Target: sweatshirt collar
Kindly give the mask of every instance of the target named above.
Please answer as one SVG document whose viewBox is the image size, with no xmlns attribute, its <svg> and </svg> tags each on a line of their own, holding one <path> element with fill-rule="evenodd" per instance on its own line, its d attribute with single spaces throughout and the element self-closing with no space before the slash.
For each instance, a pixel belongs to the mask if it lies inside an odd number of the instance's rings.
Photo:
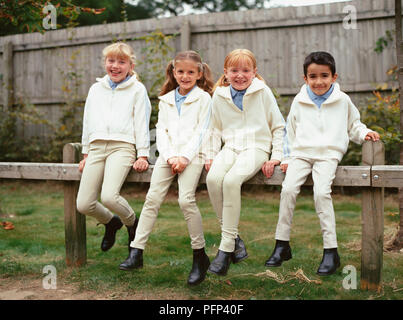
<svg viewBox="0 0 403 320">
<path fill-rule="evenodd" d="M 133 84 L 137 81 L 137 79 L 135 75 L 128 77 L 117 85 L 115 89 L 122 89 L 132 85 Z M 110 83 L 110 79 L 108 75 L 103 76 L 105 77 L 100 78 L 96 78 L 96 80 L 109 89 L 113 90 Z"/>
<path fill-rule="evenodd" d="M 334 84 L 332 84 L 328 91 L 322 95 L 318 95 L 314 93 L 310 87 L 311 86 L 306 86 L 307 92 L 311 100 L 320 108 L 323 103 L 328 99 L 333 91 L 334 87 Z"/>
<path fill-rule="evenodd" d="M 296 97 L 297 100 L 302 103 L 308 104 L 315 105 L 315 104 L 310 97 L 308 93 L 307 86 L 308 85 L 304 84 L 301 89 L 299 93 Z M 328 98 L 322 104 L 322 106 L 326 104 L 332 103 L 338 100 L 341 96 L 340 94 L 341 92 L 339 84 L 335 82 L 333 85 L 333 89 Z"/>
<path fill-rule="evenodd" d="M 265 87 L 265 83 L 261 80 L 255 77 L 252 82 L 250 86 L 246 89 L 246 91 L 244 95 L 246 96 L 253 93 L 263 89 Z M 217 87 L 216 90 L 217 94 L 227 99 L 233 100 L 232 99 L 232 98 L 230 86 L 220 86 L 222 87 Z"/>
<path fill-rule="evenodd" d="M 127 75 L 127 77 L 125 79 L 118 83 L 112 81 L 108 75 L 108 81 L 110 86 L 113 90 L 116 89 L 117 86 L 122 85 L 122 84 L 130 79 L 131 75 Z"/>
<path fill-rule="evenodd" d="M 200 93 L 202 90 L 196 84 L 191 91 L 187 94 L 185 99 L 183 103 L 187 103 L 185 104 L 191 103 L 195 101 L 200 98 Z M 172 90 L 164 95 L 160 96 L 159 97 L 160 100 L 165 102 L 173 106 L 176 106 L 176 89 Z"/>
</svg>

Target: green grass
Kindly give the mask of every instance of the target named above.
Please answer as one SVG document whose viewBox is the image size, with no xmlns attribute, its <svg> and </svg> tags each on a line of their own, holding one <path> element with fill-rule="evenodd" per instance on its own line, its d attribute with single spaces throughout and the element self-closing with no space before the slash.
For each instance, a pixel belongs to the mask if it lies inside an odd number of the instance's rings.
<svg viewBox="0 0 403 320">
<path fill-rule="evenodd" d="M 185 222 L 175 197 L 175 192 L 171 193 L 162 206 L 158 218 L 144 252 L 144 268 L 133 272 L 120 271 L 118 266 L 128 256 L 127 232 L 124 227 L 118 232 L 116 245 L 109 252 L 101 252 L 100 245 L 104 230 L 103 224 L 98 226 L 96 220 L 87 216 L 87 264 L 80 268 L 67 268 L 65 262 L 63 199 L 63 188 L 56 183 L 14 182 L 2 180 L 0 184 L 0 221 L 13 221 L 15 230 L 0 229 L 0 278 L 9 281 L 26 278 L 41 279 L 43 266 L 51 264 L 57 268 L 58 283 L 73 285 L 80 291 L 115 292 L 120 297 L 126 297 L 134 294 L 155 299 L 283 299 L 299 300 L 346 299 L 352 300 L 371 299 L 403 299 L 402 280 L 403 253 L 385 252 L 383 259 L 383 289 L 381 293 L 367 291 L 343 289 L 342 283 L 347 274 L 342 272 L 344 266 L 351 265 L 357 269 L 357 287 L 361 287 L 359 281 L 361 265 L 359 246 L 361 238 L 361 196 L 334 196 L 339 247 L 342 265 L 335 275 L 320 278 L 316 272 L 322 256 L 322 237 L 318 218 L 314 210 L 313 196 L 305 193 L 298 197 L 291 237 L 293 258 L 278 268 L 265 269 L 264 263 L 272 252 L 275 241 L 274 236 L 278 216 L 279 192 L 243 192 L 240 234 L 246 244 L 249 256 L 245 261 L 231 266 L 227 276 L 221 277 L 209 274 L 204 282 L 196 287 L 188 287 L 186 282 L 192 263 L 192 252 Z M 198 204 L 202 213 L 207 252 L 211 261 L 215 255 L 220 242 L 220 230 L 205 189 L 198 193 Z M 396 228 L 399 218 L 396 197 L 387 197 L 385 204 L 385 233 Z M 146 190 L 139 190 L 134 187 L 125 187 L 124 192 L 126 198 L 139 216 L 142 207 Z M 296 277 L 297 270 L 302 270 L 310 282 Z M 275 280 L 269 271 L 274 273 L 279 281 Z"/>
</svg>

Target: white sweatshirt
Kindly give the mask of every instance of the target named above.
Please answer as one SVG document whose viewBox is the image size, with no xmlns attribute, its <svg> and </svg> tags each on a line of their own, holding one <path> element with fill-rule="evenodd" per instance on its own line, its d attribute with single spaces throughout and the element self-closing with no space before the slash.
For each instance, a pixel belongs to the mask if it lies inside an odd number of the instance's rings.
<svg viewBox="0 0 403 320">
<path fill-rule="evenodd" d="M 137 152 L 137 157 L 144 156 L 149 157 L 150 144 L 149 129 L 149 125 L 151 110 L 151 106 L 145 86 L 133 76 L 125 82 L 117 86 L 115 90 L 112 90 L 108 81 L 108 74 L 101 78 L 96 78 L 97 82 L 93 84 L 89 90 L 85 105 L 83 126 L 82 143 L 82 153 L 87 154 L 89 149 L 89 145 L 92 141 L 99 140 L 106 140 L 121 141 L 135 144 Z"/>
<path fill-rule="evenodd" d="M 288 163 L 291 158 L 298 157 L 316 159 L 336 159 L 340 161 L 347 150 L 350 139 L 357 144 L 361 144 L 370 130 L 360 121 L 360 115 L 358 110 L 354 105 L 348 95 L 341 91 L 338 83 L 335 83 L 333 91 L 329 98 L 323 102 L 319 109 L 310 98 L 307 92 L 306 84 L 303 85 L 300 91 L 294 99 L 287 119 L 286 132 L 286 137 L 284 145 L 284 152 L 285 158 L 282 163 Z"/>
<path fill-rule="evenodd" d="M 270 158 L 281 161 L 283 156 L 283 140 L 285 123 L 274 96 L 269 87 L 261 80 L 254 78 L 251 84 L 247 89 L 243 98 L 243 111 L 240 110 L 233 102 L 229 86 L 218 87 L 215 91 L 213 97 L 212 126 L 213 127 L 212 144 L 208 157 L 212 159 L 221 147 L 221 139 L 225 146 L 240 151 L 252 148 L 257 148 L 272 154 Z"/>
<path fill-rule="evenodd" d="M 186 157 L 190 162 L 197 154 L 202 153 L 202 145 L 208 140 L 211 112 L 211 99 L 210 95 L 199 87 L 194 87 L 186 98 L 181 107 L 181 111 L 179 115 L 175 100 L 175 89 L 160 97 L 158 120 L 156 127 L 156 137 L 158 151 L 165 161 L 174 156 L 181 156 Z"/>
</svg>

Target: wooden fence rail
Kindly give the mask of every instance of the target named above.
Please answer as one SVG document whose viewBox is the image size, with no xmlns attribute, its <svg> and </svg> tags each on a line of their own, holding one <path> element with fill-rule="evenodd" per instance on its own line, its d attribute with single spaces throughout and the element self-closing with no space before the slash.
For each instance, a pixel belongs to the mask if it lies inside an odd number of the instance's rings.
<svg viewBox="0 0 403 320">
<path fill-rule="evenodd" d="M 382 142 L 364 142 L 362 150 L 362 166 L 338 166 L 333 186 L 350 186 L 362 189 L 362 240 L 361 263 L 361 289 L 380 291 L 382 280 L 383 245 L 384 225 L 384 188 L 398 188 L 403 186 L 403 166 L 396 166 L 384 165 L 384 146 Z M 78 169 L 81 145 L 77 143 L 70 143 L 65 145 L 63 152 L 63 163 L 16 163 L 0 162 L 0 179 L 29 179 L 62 181 L 64 185 L 65 243 L 66 241 L 66 265 L 71 266 L 80 266 L 85 264 L 87 259 L 86 246 L 86 223 L 85 216 L 79 213 L 76 208 L 76 196 L 81 175 Z M 272 177 L 268 180 L 261 172 L 245 183 L 261 185 L 281 185 L 284 178 L 284 175 L 277 166 Z M 149 182 L 151 177 L 153 165 L 145 173 L 130 172 L 126 180 L 128 182 Z M 206 173 L 204 170 L 199 183 L 205 183 Z M 310 176 L 304 185 L 312 185 L 312 180 Z"/>
</svg>

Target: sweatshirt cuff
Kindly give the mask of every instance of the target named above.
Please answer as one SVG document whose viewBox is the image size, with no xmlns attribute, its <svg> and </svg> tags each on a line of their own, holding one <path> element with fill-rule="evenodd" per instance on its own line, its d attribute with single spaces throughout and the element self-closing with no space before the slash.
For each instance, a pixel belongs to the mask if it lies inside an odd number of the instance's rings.
<svg viewBox="0 0 403 320">
<path fill-rule="evenodd" d="M 160 151 L 160 156 L 162 156 L 165 161 L 169 161 L 167 160 L 173 157 L 176 157 L 177 156 L 174 152 L 170 151 L 166 151 L 168 152 L 166 152 L 161 153 Z"/>
<path fill-rule="evenodd" d="M 281 162 L 283 158 L 283 154 L 280 152 L 273 152 L 271 155 L 270 160 L 279 160 Z"/>
<path fill-rule="evenodd" d="M 189 151 L 190 152 L 186 151 L 184 152 L 183 152 L 178 156 L 181 156 L 187 158 L 189 161 L 190 162 L 192 161 L 195 155 L 194 153 Z"/>
<path fill-rule="evenodd" d="M 141 157 L 145 157 L 149 158 L 149 154 L 150 152 L 148 148 L 145 149 L 141 148 L 143 149 L 137 149 L 137 158 Z"/>
<path fill-rule="evenodd" d="M 291 158 L 286 158 L 282 160 L 280 165 L 287 164 L 288 166 L 289 162 L 290 164 Z"/>
<path fill-rule="evenodd" d="M 88 154 L 89 149 L 89 145 L 82 145 L 82 149 L 81 153 L 84 154 Z"/>
</svg>

